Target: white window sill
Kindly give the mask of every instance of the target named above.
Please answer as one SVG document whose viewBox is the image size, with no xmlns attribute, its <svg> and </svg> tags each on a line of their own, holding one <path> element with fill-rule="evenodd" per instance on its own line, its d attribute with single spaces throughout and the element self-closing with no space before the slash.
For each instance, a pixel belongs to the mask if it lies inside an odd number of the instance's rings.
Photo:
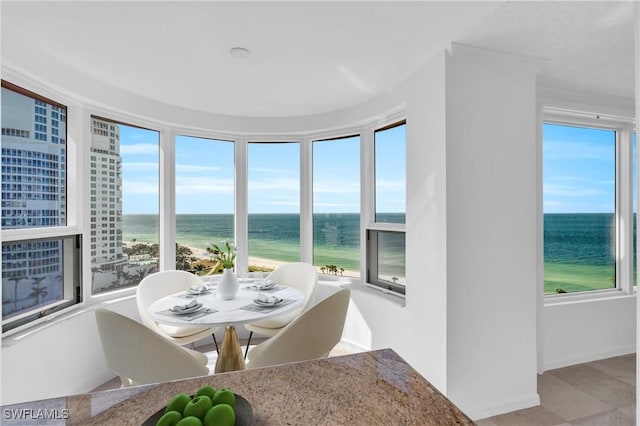
<svg viewBox="0 0 640 426">
<path fill-rule="evenodd" d="M 580 303 L 586 303 L 607 300 L 620 299 L 636 297 L 637 288 L 634 287 L 631 294 L 620 289 L 597 290 L 581 292 L 573 294 L 566 293 L 562 294 L 544 295 L 544 306 L 550 306 Z"/>
<path fill-rule="evenodd" d="M 319 274 L 319 283 L 338 286 L 352 290 L 376 296 L 396 304 L 402 307 L 406 307 L 405 297 L 373 285 L 369 284 L 363 283 L 361 279 L 357 277 L 347 277 L 338 275 L 324 274 Z"/>
<path fill-rule="evenodd" d="M 135 288 L 110 292 L 106 294 L 92 296 L 89 301 L 73 305 L 67 308 L 38 319 L 22 326 L 8 331 L 2 334 L 2 347 L 7 347 L 12 345 L 47 328 L 68 320 L 84 313 L 93 311 L 98 307 L 111 304 L 130 299 L 135 298 Z"/>
</svg>

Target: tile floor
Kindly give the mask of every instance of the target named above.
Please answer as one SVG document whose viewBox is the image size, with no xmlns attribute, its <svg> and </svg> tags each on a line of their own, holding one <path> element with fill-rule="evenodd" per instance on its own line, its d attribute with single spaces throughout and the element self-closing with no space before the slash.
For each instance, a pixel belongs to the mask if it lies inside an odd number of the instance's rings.
<svg viewBox="0 0 640 426">
<path fill-rule="evenodd" d="M 611 425 L 632 426 L 636 424 L 636 392 L 635 388 L 636 372 L 636 354 L 631 354 L 548 371 L 538 377 L 538 391 L 542 405 L 476 421 L 479 426 L 557 426 L 580 425 L 607 426 Z"/>
</svg>

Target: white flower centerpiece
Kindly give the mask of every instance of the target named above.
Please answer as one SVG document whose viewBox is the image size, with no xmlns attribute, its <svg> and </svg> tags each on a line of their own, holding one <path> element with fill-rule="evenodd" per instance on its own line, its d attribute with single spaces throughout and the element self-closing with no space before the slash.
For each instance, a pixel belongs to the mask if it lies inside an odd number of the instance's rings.
<svg viewBox="0 0 640 426">
<path fill-rule="evenodd" d="M 229 240 L 226 240 L 224 244 L 225 249 L 223 250 L 216 244 L 212 244 L 212 247 L 207 248 L 208 252 L 212 253 L 213 259 L 221 264 L 223 268 L 223 273 L 218 282 L 217 291 L 221 298 L 225 300 L 229 300 L 234 299 L 240 286 L 233 270 L 236 256 L 236 248 L 230 244 Z"/>
</svg>

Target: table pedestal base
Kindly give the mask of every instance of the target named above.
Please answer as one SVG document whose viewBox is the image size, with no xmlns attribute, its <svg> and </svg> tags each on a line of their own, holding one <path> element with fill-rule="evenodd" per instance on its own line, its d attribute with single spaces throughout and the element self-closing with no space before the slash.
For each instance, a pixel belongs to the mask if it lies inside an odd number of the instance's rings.
<svg viewBox="0 0 640 426">
<path fill-rule="evenodd" d="M 242 351 L 237 334 L 236 328 L 233 326 L 226 326 L 221 349 L 216 362 L 214 373 L 220 373 L 240 370 L 244 370 L 246 366 Z"/>
</svg>

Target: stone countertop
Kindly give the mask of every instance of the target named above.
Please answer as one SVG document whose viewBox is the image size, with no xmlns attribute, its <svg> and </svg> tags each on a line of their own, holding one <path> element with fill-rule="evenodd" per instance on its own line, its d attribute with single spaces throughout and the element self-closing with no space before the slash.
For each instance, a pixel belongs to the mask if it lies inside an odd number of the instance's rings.
<svg viewBox="0 0 640 426">
<path fill-rule="evenodd" d="M 211 385 L 217 388 L 228 387 L 249 401 L 253 410 L 252 425 L 474 425 L 471 420 L 391 349 L 380 350 L 258 369 L 225 373 L 202 377 L 24 403 L 2 407 L 2 425 L 132 425 L 139 426 L 149 417 L 166 405 L 173 395 L 182 392 L 193 394 L 200 386 Z"/>
</svg>

